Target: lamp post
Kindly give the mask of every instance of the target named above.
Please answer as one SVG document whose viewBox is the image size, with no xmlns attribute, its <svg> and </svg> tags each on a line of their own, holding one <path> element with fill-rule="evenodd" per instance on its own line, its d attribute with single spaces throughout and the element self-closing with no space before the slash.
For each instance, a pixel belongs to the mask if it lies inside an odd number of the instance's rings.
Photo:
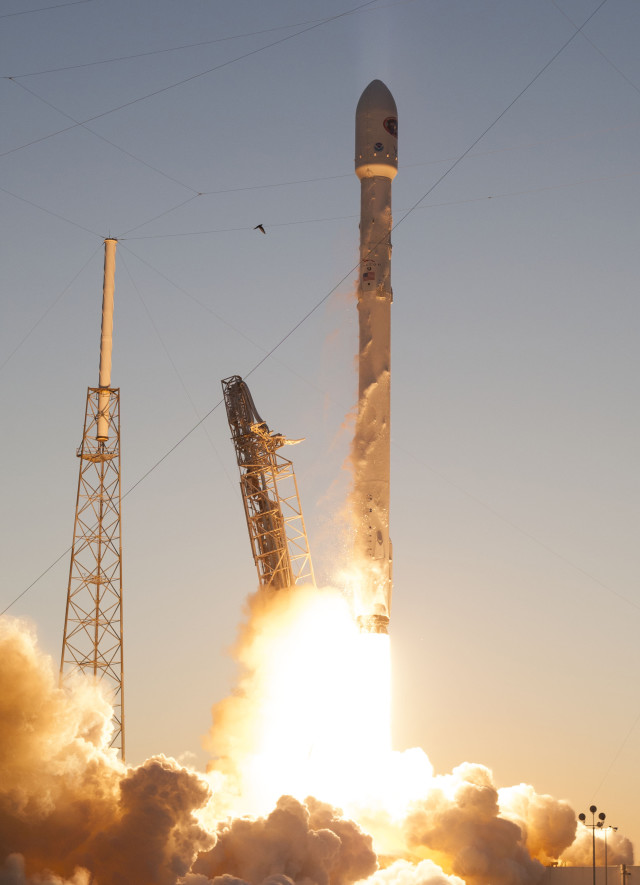
<svg viewBox="0 0 640 885">
<path fill-rule="evenodd" d="M 607 847 L 607 831 L 610 829 L 617 831 L 618 828 L 611 825 L 607 825 L 606 827 L 603 827 L 604 832 L 605 850 L 605 885 L 607 885 L 608 875 L 608 870 Z"/>
<path fill-rule="evenodd" d="M 592 824 L 586 824 L 586 816 L 583 812 L 579 814 L 579 820 L 587 827 L 592 829 L 592 856 L 593 878 L 593 885 L 596 885 L 596 864 L 595 841 L 595 829 L 603 827 L 606 816 L 604 812 L 600 812 L 598 816 L 598 820 L 596 823 L 595 815 L 597 808 L 594 804 L 588 809 L 592 815 Z"/>
</svg>

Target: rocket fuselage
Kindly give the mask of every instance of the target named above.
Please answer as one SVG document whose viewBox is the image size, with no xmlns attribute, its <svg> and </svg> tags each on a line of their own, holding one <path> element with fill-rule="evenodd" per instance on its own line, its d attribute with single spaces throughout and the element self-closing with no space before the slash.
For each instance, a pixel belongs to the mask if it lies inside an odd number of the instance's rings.
<svg viewBox="0 0 640 885">
<path fill-rule="evenodd" d="M 390 462 L 390 311 L 392 299 L 391 278 L 391 184 L 397 170 L 397 109 L 391 93 L 381 81 L 375 79 L 363 92 L 356 111 L 356 172 L 361 182 L 360 250 L 360 276 L 358 290 L 359 336 L 359 400 L 353 448 L 354 474 L 355 555 L 360 584 L 356 589 L 356 612 L 362 631 L 388 633 L 392 582 L 392 552 L 389 534 Z"/>
</svg>

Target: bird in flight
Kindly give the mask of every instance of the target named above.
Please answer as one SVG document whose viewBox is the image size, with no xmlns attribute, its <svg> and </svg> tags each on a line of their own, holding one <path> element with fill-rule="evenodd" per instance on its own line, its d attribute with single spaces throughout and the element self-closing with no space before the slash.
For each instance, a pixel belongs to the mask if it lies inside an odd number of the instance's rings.
<svg viewBox="0 0 640 885">
<path fill-rule="evenodd" d="M 266 234 L 266 232 L 263 225 L 261 224 L 259 224 L 254 227 L 254 230 L 259 230 L 264 234 Z"/>
</svg>

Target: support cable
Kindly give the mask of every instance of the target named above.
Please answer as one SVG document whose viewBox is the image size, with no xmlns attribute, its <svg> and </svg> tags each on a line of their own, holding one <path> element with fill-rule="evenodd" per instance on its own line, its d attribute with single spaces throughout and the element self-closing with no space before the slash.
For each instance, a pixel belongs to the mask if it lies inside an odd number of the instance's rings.
<svg viewBox="0 0 640 885">
<path fill-rule="evenodd" d="M 594 798 L 597 796 L 608 777 L 613 767 L 632 734 L 640 721 L 640 711 L 638 713 L 630 728 L 620 744 L 614 756 L 604 774 L 597 788 L 592 794 Z"/>
<path fill-rule="evenodd" d="M 640 94 L 640 89 L 605 53 L 582 31 L 581 35 L 596 51 L 625 81 L 629 85 L 638 93 Z M 559 7 L 555 0 L 551 0 L 552 4 L 564 17 L 573 27 L 578 27 L 571 17 Z"/>
<path fill-rule="evenodd" d="M 176 376 L 197 418 L 200 419 L 200 414 L 195 402 L 175 362 L 172 357 L 166 344 L 155 322 L 147 304 L 134 280 L 127 263 L 120 252 L 120 262 L 124 267 L 131 284 L 139 299 L 164 352 L 171 365 Z M 235 484 L 221 456 L 214 443 L 208 430 L 205 425 L 204 430 L 212 450 L 231 486 L 235 490 Z"/>
<path fill-rule="evenodd" d="M 121 233 L 118 239 L 152 239 L 194 236 L 216 233 L 245 231 L 252 230 L 253 226 L 222 228 L 171 234 L 147 235 L 130 237 L 126 235 L 175 211 L 198 197 L 204 197 L 239 192 L 269 189 L 352 178 L 352 172 L 336 175 L 324 176 L 263 184 L 240 186 L 209 191 L 194 192 L 193 196 L 136 225 Z M 456 205 L 464 203 L 509 196 L 514 196 L 580 185 L 592 182 L 601 182 L 614 180 L 640 174 L 633 172 L 614 175 L 580 179 L 576 181 L 510 192 L 506 192 L 461 200 L 429 204 L 426 208 Z M 580 138 L 592 137 L 594 133 L 609 133 L 639 128 L 637 124 L 628 124 L 621 127 L 608 127 L 563 137 L 476 152 L 472 154 L 473 158 L 529 149 L 544 145 Z M 50 215 L 98 236 L 97 233 L 63 216 L 5 189 L 0 187 L 6 193 Z M 287 222 L 269 223 L 268 227 L 281 227 L 289 225 L 332 221 L 358 217 L 358 215 L 347 215 Z M 444 157 L 439 159 L 403 165 L 403 170 L 443 164 L 452 161 L 453 157 Z M 145 165 L 178 184 L 182 183 L 149 164 Z M 130 156 L 145 164 L 145 161 L 131 154 Z M 106 142 L 121 150 L 114 142 Z"/>
<path fill-rule="evenodd" d="M 482 133 L 463 154 L 458 157 L 455 161 L 445 172 L 409 210 L 403 216 L 392 228 L 394 231 L 400 224 L 404 222 L 409 215 L 418 208 L 423 201 L 441 183 L 444 178 L 450 174 L 453 170 L 471 151 L 480 140 L 488 133 L 516 102 L 553 62 L 558 56 L 573 40 L 582 30 L 591 19 L 605 4 L 608 0 L 603 0 L 593 12 L 566 42 L 550 60 L 501 113 Z M 261 365 L 303 324 L 352 273 L 359 267 L 359 263 L 354 267 L 303 317 L 303 318 L 250 370 L 245 377 L 249 376 Z M 132 491 L 184 441 L 200 424 L 222 404 L 222 399 L 199 420 L 197 424 L 193 427 L 157 462 L 123 495 L 123 499 Z M 21 598 L 46 574 L 63 558 L 66 556 L 71 548 L 69 548 L 57 559 L 17 597 L 3 610 L 0 614 L 4 614 Z M 600 790 L 610 771 L 640 719 L 640 713 L 639 713 L 621 744 L 613 759 L 605 773 L 601 782 L 596 792 Z M 319 26 L 314 24 L 313 26 L 295 34 L 284 38 L 269 45 L 272 46 Z M 92 0 L 75 0 L 75 3 L 64 4 L 60 4 L 61 6 L 70 5 L 78 5 L 79 3 L 90 2 Z M 210 70 L 186 79 L 181 82 L 187 82 L 192 79 L 210 72 L 216 68 Z M 265 46 L 241 57 L 246 57 L 257 53 L 269 47 Z M 624 79 L 637 90 L 637 87 L 621 73 Z M 217 67 L 223 67 L 240 59 L 235 59 Z M 121 108 L 116 108 L 97 116 L 103 116 Z M 128 103 L 129 105 L 142 100 L 150 95 L 135 100 Z M 157 91 L 151 95 L 157 94 L 173 87 L 169 86 L 162 90 Z M 40 141 L 60 133 L 52 133 L 52 134 L 36 141 Z M 581 569 L 578 569 L 584 574 L 592 578 L 588 573 Z M 546 545 L 542 545 L 547 549 L 555 553 L 553 550 Z M 632 602 L 624 597 L 620 597 L 628 602 Z M 370 3 L 364 3 L 363 7 L 370 5 Z M 22 13 L 14 13 L 8 15 L 16 15 Z M 601 586 L 605 587 L 605 585 L 598 581 Z M 30 12 L 40 11 L 38 10 L 32 10 Z M 527 535 L 534 540 L 533 536 Z M 21 148 L 16 148 L 13 150 L 18 150 Z M 57 8 L 55 7 L 45 7 L 48 8 Z M 175 86 L 182 84 L 173 84 Z M 120 107 L 128 106 L 127 104 Z M 343 15 L 351 13 L 343 13 Z M 335 18 L 341 17 L 337 15 Z M 8 153 L 14 152 L 10 150 Z M 619 593 L 615 595 L 621 596 Z M 375 0 L 370 1 L 375 3 Z M 91 120 L 86 120 L 85 123 Z M 26 147 L 26 144 L 21 147 Z M 90 119 L 96 119 L 96 117 Z"/>
<path fill-rule="evenodd" d="M 353 9 L 342 12 L 263 46 L 221 63 L 210 68 L 158 89 L 76 123 L 0 153 L 1 158 L 43 141 L 126 108 L 152 97 L 159 95 L 252 56 L 302 35 L 322 26 L 354 13 L 379 1 L 377 0 L 368 0 Z"/>
<path fill-rule="evenodd" d="M 462 161 L 480 141 L 502 118 L 509 110 L 541 76 L 567 47 L 586 25 L 609 0 L 602 0 L 599 4 L 583 23 L 516 96 L 437 180 L 392 227 L 392 233 L 416 210 L 423 201 Z M 360 261 L 358 261 L 261 359 L 244 375 L 245 379 L 249 377 L 307 321 L 329 298 L 360 266 Z M 193 426 L 124 493 L 123 499 L 135 489 L 169 457 L 224 401 L 220 400 Z M 25 594 L 25 590 L 9 604 L 2 614 L 12 607 L 15 602 Z M 38 578 L 27 589 L 31 588 L 40 579 Z M 371 5 L 366 2 L 363 6 Z"/>
<path fill-rule="evenodd" d="M 404 222 L 451 172 L 462 162 L 473 149 L 497 124 L 515 104 L 542 75 L 569 45 L 588 23 L 609 0 L 602 0 L 599 4 L 583 23 L 566 41 L 515 97 L 456 160 L 450 166 L 405 214 L 392 228 L 392 233 Z"/>
<path fill-rule="evenodd" d="M 81 127 L 95 137 L 109 145 L 122 153 L 126 156 L 174 183 L 192 192 L 191 200 L 200 195 L 198 191 L 185 183 L 166 173 L 92 129 L 37 93 L 32 89 L 19 82 L 14 77 L 8 77 L 10 81 L 67 119 L 72 121 L 76 125 Z M 185 200 L 178 205 L 183 205 L 190 200 Z"/>
<path fill-rule="evenodd" d="M 502 192 L 421 205 L 407 209 L 398 209 L 399 213 L 411 211 L 415 208 L 422 210 L 440 208 L 535 194 L 581 186 L 589 184 L 621 180 L 639 176 L 640 170 L 631 172 L 585 178 L 572 181 L 523 189 L 524 190 Z M 178 233 L 142 235 L 130 237 L 123 236 L 118 242 L 127 242 L 143 240 L 170 239 L 193 236 L 198 236 L 245 231 L 249 232 L 255 229 L 253 225 L 231 228 L 220 228 Z M 293 226 L 340 221 L 359 218 L 360 214 L 352 213 L 345 215 L 306 219 L 298 219 L 294 221 L 280 222 L 271 222 L 265 221 L 265 227 L 272 229 Z"/>
<path fill-rule="evenodd" d="M 0 14 L 0 19 L 25 15 L 46 11 L 58 9 L 66 7 L 79 5 L 87 3 L 94 2 L 94 0 L 71 0 L 67 2 L 49 6 L 32 9 Z"/>
<path fill-rule="evenodd" d="M 125 250 L 132 256 L 163 279 L 170 285 L 216 319 L 258 350 L 264 353 L 266 349 L 264 345 L 250 337 L 245 331 L 223 317 L 207 304 L 173 280 L 156 266 L 143 258 L 119 240 L 121 250 Z M 276 357 L 273 357 L 277 363 L 306 384 L 322 393 L 327 393 L 311 382 L 297 370 Z"/>
<path fill-rule="evenodd" d="M 8 363 L 40 324 L 59 302 L 69 289 L 91 262 L 102 245 L 101 243 L 100 246 L 96 247 L 87 261 L 62 290 L 54 300 L 45 310 L 27 332 L 6 358 L 0 365 L 0 373 Z"/>
<path fill-rule="evenodd" d="M 103 239 L 99 233 L 59 214 L 42 206 L 27 198 L 21 196 L 5 188 L 0 186 L 0 191 L 5 193 L 14 198 L 44 212 L 49 215 L 76 227 L 96 237 L 100 237 L 102 243 Z"/>
<path fill-rule="evenodd" d="M 245 33 L 216 38 L 211 40 L 202 41 L 133 54 L 55 68 L 29 72 L 13 75 L 10 79 L 24 78 L 60 72 L 136 59 L 156 55 L 213 45 L 219 43 L 256 36 L 313 24 L 324 24 L 332 19 L 326 18 L 287 24 Z M 398 0 L 388 3 L 366 11 L 373 12 L 416 1 L 417 0 Z M 346 14 L 358 15 L 366 10 L 358 9 Z M 92 2 L 92 0 L 76 0 L 76 2 Z M 26 13 L 10 13 L 7 15 L 17 15 Z M 74 5 L 74 3 L 60 5 Z M 47 9 L 56 7 L 44 7 Z M 6 17 L 0 14 L 0 18 Z"/>
</svg>

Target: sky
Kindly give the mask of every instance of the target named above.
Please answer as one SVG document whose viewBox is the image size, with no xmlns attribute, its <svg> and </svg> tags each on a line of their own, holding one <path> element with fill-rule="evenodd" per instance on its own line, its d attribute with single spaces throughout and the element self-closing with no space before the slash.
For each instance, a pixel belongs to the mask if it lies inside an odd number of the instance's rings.
<svg viewBox="0 0 640 885">
<path fill-rule="evenodd" d="M 234 682 L 233 646 L 246 598 L 257 586 L 219 380 L 235 373 L 247 378 L 258 409 L 272 429 L 306 441 L 292 451 L 318 582 L 337 585 L 347 559 L 343 515 L 349 480 L 347 463 L 357 391 L 355 278 L 358 250 L 359 183 L 353 171 L 354 113 L 360 93 L 376 77 L 388 84 L 399 109 L 399 174 L 394 181 L 391 532 L 394 548 L 392 631 L 393 740 L 397 750 L 421 745 L 440 774 L 466 760 L 490 766 L 499 787 L 526 782 L 585 811 L 592 803 L 640 847 L 640 754 L 637 437 L 639 223 L 640 65 L 637 50 L 640 8 L 630 0 L 296 0 L 166 0 L 4 1 L 0 13 L 3 124 L 0 142 L 1 299 L 0 366 L 3 574 L 0 607 L 36 625 L 42 648 L 57 659 L 60 652 L 86 388 L 97 385 L 104 236 L 118 237 L 112 383 L 121 391 L 126 742 L 130 763 L 160 752 L 206 764 L 201 738 L 209 730 L 211 705 L 227 695 Z"/>
</svg>

